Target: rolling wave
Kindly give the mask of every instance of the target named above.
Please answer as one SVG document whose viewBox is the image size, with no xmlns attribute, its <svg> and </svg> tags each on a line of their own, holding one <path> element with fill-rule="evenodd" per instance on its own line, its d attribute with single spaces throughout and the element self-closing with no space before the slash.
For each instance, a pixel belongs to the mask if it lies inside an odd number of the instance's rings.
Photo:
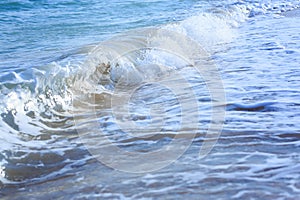
<svg viewBox="0 0 300 200">
<path fill-rule="evenodd" d="M 110 107 L 111 98 L 117 86 L 123 88 L 120 92 L 123 96 L 131 88 L 145 81 L 155 81 L 164 79 L 174 72 L 181 72 L 193 65 L 212 60 L 211 55 L 226 48 L 226 44 L 231 42 L 237 34 L 236 28 L 244 21 L 262 14 L 279 14 L 298 7 L 297 5 L 289 4 L 251 4 L 235 3 L 225 8 L 213 8 L 179 22 L 165 25 L 158 27 L 137 29 L 117 35 L 108 40 L 82 49 L 61 58 L 56 61 L 44 66 L 11 72 L 2 73 L 0 87 L 0 126 L 1 156 L 0 181 L 4 184 L 23 183 L 27 181 L 33 181 L 41 177 L 56 176 L 84 163 L 91 157 L 78 138 L 77 129 L 85 130 L 91 121 L 96 120 L 93 114 L 95 110 L 100 113 L 98 117 L 104 117 L 102 111 Z M 273 103 L 266 102 L 251 105 L 229 104 L 225 106 L 228 110 L 243 111 L 265 111 L 271 108 Z M 134 116 L 138 119 L 145 119 L 145 116 Z M 79 123 L 75 126 L 74 116 Z M 176 105 L 171 109 L 176 110 Z M 128 139 L 123 137 L 121 141 Z"/>
</svg>

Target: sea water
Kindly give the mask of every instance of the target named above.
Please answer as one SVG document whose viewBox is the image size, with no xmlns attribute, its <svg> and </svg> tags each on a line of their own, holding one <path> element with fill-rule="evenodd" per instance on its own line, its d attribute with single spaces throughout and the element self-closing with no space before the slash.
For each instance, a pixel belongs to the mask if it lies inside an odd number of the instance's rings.
<svg viewBox="0 0 300 200">
<path fill-rule="evenodd" d="M 300 50 L 299 1 L 238 1 L 234 0 L 218 1 L 171 1 L 161 0 L 133 1 L 122 0 L 105 1 L 41 0 L 2 0 L 0 4 L 0 142 L 0 196 L 5 199 L 36 198 L 93 199 L 170 199 L 179 198 L 202 199 L 296 199 L 300 197 L 300 144 L 299 140 L 300 98 Z"/>
</svg>

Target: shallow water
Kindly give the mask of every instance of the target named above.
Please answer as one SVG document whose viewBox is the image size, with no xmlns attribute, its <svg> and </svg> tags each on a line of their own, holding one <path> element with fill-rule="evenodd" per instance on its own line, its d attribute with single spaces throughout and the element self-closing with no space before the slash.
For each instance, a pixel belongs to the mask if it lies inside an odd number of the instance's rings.
<svg viewBox="0 0 300 200">
<path fill-rule="evenodd" d="M 92 198 L 109 199 L 170 199 L 186 197 L 192 199 L 212 198 L 217 199 L 295 199 L 300 196 L 299 118 L 300 50 L 299 1 L 252 2 L 218 1 L 112 1 L 108 4 L 94 0 L 88 3 L 80 1 L 6 1 L 0 3 L 1 42 L 0 62 L 0 132 L 1 196 L 5 199 L 51 198 L 76 199 Z"/>
</svg>

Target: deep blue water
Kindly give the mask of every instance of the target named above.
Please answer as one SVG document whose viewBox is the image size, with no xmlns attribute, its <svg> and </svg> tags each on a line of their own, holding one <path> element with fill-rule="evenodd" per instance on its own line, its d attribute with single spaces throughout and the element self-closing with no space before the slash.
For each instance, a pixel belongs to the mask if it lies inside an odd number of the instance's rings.
<svg viewBox="0 0 300 200">
<path fill-rule="evenodd" d="M 1 0 L 0 8 L 0 196 L 6 199 L 54 198 L 79 199 L 89 198 L 102 199 L 171 199 L 178 198 L 201 199 L 296 199 L 300 197 L 300 144 L 299 140 L 300 120 L 300 25 L 300 1 L 240 1 L 152 0 L 140 1 L 132 0 L 92 1 L 56 0 Z"/>
</svg>

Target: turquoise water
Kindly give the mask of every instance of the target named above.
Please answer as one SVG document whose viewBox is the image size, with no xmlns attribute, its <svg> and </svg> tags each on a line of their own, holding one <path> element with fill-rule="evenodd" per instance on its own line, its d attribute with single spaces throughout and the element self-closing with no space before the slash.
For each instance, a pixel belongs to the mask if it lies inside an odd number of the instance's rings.
<svg viewBox="0 0 300 200">
<path fill-rule="evenodd" d="M 1 1 L 1 59 L 5 63 L 1 63 L 1 67 L 13 66 L 17 67 L 21 65 L 25 62 L 30 65 L 33 61 L 38 62 L 48 61 L 59 56 L 67 51 L 76 49 L 92 43 L 96 43 L 117 33 L 131 29 L 155 25 L 165 23 L 182 19 L 189 15 L 190 10 L 195 2 L 191 1 L 184 2 L 180 1 L 147 1 L 143 2 L 131 1 L 107 1 L 94 1 Z"/>
<path fill-rule="evenodd" d="M 164 0 L 130 1 L 74 1 L 70 0 L 60 1 L 21 1 L 3 0 L 0 4 L 0 142 L 0 196 L 5 199 L 61 198 L 66 199 L 171 199 L 178 198 L 201 199 L 296 199 L 300 197 L 299 117 L 300 59 L 300 40 L 299 11 L 300 1 L 217 1 L 168 1 Z"/>
</svg>

